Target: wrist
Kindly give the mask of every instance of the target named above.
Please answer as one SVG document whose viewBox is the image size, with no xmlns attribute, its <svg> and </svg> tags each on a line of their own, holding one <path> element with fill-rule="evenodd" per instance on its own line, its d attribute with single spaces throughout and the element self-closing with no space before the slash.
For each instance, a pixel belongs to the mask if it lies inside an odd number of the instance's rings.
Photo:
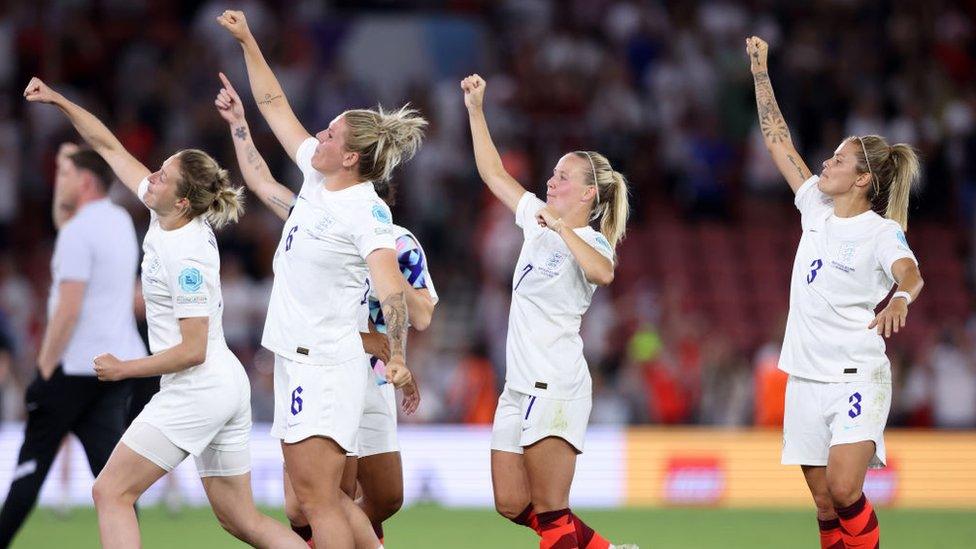
<svg viewBox="0 0 976 549">
<path fill-rule="evenodd" d="M 898 291 L 893 294 L 891 299 L 892 301 L 898 298 L 904 299 L 907 305 L 911 304 L 912 300 L 912 297 L 910 293 L 906 291 Z"/>
</svg>

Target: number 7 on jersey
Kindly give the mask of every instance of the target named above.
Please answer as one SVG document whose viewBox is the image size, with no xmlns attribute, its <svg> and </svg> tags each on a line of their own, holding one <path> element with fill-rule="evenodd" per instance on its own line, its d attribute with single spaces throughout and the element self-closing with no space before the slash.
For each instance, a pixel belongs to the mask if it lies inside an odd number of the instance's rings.
<svg viewBox="0 0 976 549">
<path fill-rule="evenodd" d="M 516 291 L 521 283 L 533 268 L 533 264 L 527 264 L 522 270 L 522 274 L 518 281 L 512 291 Z"/>
</svg>

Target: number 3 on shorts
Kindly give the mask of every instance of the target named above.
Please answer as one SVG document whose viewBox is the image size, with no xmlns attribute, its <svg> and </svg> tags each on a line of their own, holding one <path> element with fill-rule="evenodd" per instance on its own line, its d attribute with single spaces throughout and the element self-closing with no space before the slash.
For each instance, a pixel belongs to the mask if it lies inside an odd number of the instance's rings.
<svg viewBox="0 0 976 549">
<path fill-rule="evenodd" d="M 303 390 L 301 386 L 298 386 L 292 393 L 291 414 L 296 415 L 302 411 L 303 405 L 303 401 L 300 395 L 302 394 Z"/>
<path fill-rule="evenodd" d="M 848 412 L 849 417 L 853 419 L 859 416 L 862 411 L 860 403 L 862 401 L 862 397 L 859 392 L 856 392 L 849 397 L 849 403 L 852 405 L 850 410 Z"/>
</svg>

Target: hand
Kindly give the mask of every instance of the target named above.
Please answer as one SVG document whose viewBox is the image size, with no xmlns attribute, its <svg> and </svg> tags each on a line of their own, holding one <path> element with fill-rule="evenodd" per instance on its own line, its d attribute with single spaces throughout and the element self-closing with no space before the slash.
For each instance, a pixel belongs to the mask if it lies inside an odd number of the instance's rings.
<svg viewBox="0 0 976 549">
<path fill-rule="evenodd" d="M 94 357 L 94 367 L 97 377 L 100 381 L 118 381 L 126 378 L 124 370 L 124 363 L 118 359 L 113 355 L 109 353 L 105 353 Z"/>
<path fill-rule="evenodd" d="M 872 329 L 876 327 L 878 334 L 888 338 L 893 333 L 898 333 L 899 329 L 905 326 L 908 312 L 908 302 L 903 298 L 900 297 L 891 299 L 888 304 L 876 317 L 867 328 Z"/>
<path fill-rule="evenodd" d="M 27 101 L 53 104 L 55 104 L 63 97 L 45 84 L 42 80 L 37 77 L 32 77 L 29 83 L 22 94 Z"/>
<path fill-rule="evenodd" d="M 768 44 L 760 38 L 753 36 L 746 39 L 747 53 L 750 59 L 751 69 L 753 74 L 767 70 L 767 64 Z"/>
<path fill-rule="evenodd" d="M 410 380 L 412 381 L 402 387 L 403 394 L 402 407 L 403 412 L 407 415 L 411 415 L 416 412 L 419 406 L 421 398 L 420 397 L 419 387 L 417 385 L 416 380 Z"/>
<path fill-rule="evenodd" d="M 219 72 L 219 77 L 223 85 L 216 97 L 215 104 L 221 117 L 231 125 L 238 124 L 245 121 L 245 114 L 243 106 L 239 96 L 234 88 L 223 72 Z"/>
<path fill-rule="evenodd" d="M 476 73 L 467 77 L 461 81 L 461 87 L 464 92 L 464 102 L 468 110 L 476 110 L 482 108 L 484 94 L 486 86 L 485 80 Z"/>
<path fill-rule="evenodd" d="M 225 10 L 222 15 L 217 17 L 217 22 L 231 33 L 239 42 L 243 42 L 252 37 L 251 31 L 249 30 L 245 16 L 243 11 L 229 10 Z"/>
<path fill-rule="evenodd" d="M 537 222 L 541 227 L 550 229 L 558 233 L 564 228 L 565 224 L 561 218 L 557 218 L 547 207 L 543 207 L 536 213 L 535 217 Z"/>
<path fill-rule="evenodd" d="M 360 333 L 362 339 L 365 352 L 370 355 L 377 358 L 385 363 L 390 359 L 390 355 L 389 338 L 384 334 L 376 332 Z"/>
<path fill-rule="evenodd" d="M 395 388 L 399 389 L 412 382 L 412 374 L 406 366 L 402 357 L 399 356 L 390 358 L 386 363 L 386 371 L 385 376 L 388 382 L 393 384 Z"/>
</svg>

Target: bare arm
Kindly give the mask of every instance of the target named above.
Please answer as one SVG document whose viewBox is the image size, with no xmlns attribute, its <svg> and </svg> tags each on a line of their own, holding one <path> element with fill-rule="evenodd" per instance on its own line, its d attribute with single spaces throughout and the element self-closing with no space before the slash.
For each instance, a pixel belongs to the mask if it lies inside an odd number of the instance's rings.
<svg viewBox="0 0 976 549">
<path fill-rule="evenodd" d="M 878 334 L 889 338 L 892 333 L 898 333 L 899 329 L 906 325 L 909 306 L 909 301 L 901 297 L 893 297 L 888 304 L 875 318 L 867 328 L 872 329 L 877 329 Z M 892 264 L 891 270 L 897 284 L 897 291 L 906 292 L 911 296 L 911 303 L 917 299 L 924 285 L 920 272 L 914 261 L 908 258 L 900 258 Z"/>
<path fill-rule="evenodd" d="M 169 349 L 143 358 L 121 361 L 110 354 L 99 355 L 94 362 L 96 374 L 101 381 L 113 381 L 121 379 L 144 377 L 175 373 L 203 363 L 206 359 L 209 321 L 209 317 L 192 317 L 179 320 L 182 342 Z"/>
<path fill-rule="evenodd" d="M 387 377 L 399 388 L 409 382 L 410 373 L 406 368 L 406 350 L 407 332 L 409 324 L 407 302 L 403 278 L 398 266 L 394 249 L 376 249 L 368 255 L 366 260 L 370 275 L 377 291 L 386 323 L 387 336 L 389 340 L 390 359 L 387 363 Z M 397 377 L 399 369 L 406 372 L 401 379 Z"/>
<path fill-rule="evenodd" d="M 777 167 L 795 193 L 804 182 L 812 176 L 811 172 L 795 149 L 788 127 L 775 99 L 768 73 L 766 60 L 769 46 L 757 37 L 747 38 L 747 52 L 750 58 L 752 72 L 754 79 L 757 107 L 760 125 L 765 145 Z"/>
<path fill-rule="evenodd" d="M 491 138 L 483 111 L 482 105 L 486 83 L 479 75 L 472 75 L 462 81 L 461 86 L 464 91 L 464 99 L 468 112 L 476 164 L 480 176 L 495 196 L 514 212 L 521 197 L 527 191 L 505 170 L 500 156 Z"/>
<path fill-rule="evenodd" d="M 243 106 L 238 95 L 224 73 L 219 74 L 224 86 L 218 94 L 215 103 L 222 118 L 228 122 L 237 158 L 245 183 L 250 191 L 254 194 L 282 220 L 287 219 L 295 200 L 295 194 L 289 189 L 274 178 L 263 158 L 257 150 L 251 137 L 249 127 L 245 118 Z"/>
<path fill-rule="evenodd" d="M 243 12 L 228 10 L 218 17 L 218 22 L 232 34 L 239 42 L 243 51 L 252 93 L 261 113 L 290 158 L 294 161 L 300 144 L 311 136 L 296 117 L 278 81 L 264 57 L 253 35 L 249 29 Z"/>
<path fill-rule="evenodd" d="M 404 278 L 404 289 L 411 326 L 418 331 L 424 331 L 429 327 L 435 306 L 436 306 L 430 293 L 426 288 L 413 288 Z"/>
<path fill-rule="evenodd" d="M 140 182 L 150 174 L 150 170 L 129 153 L 107 127 L 97 118 L 89 112 L 51 89 L 39 79 L 34 76 L 23 94 L 27 101 L 54 104 L 65 114 L 84 140 L 99 154 L 105 159 L 120 180 L 136 194 Z"/>
<path fill-rule="evenodd" d="M 60 361 L 76 327 L 82 306 L 83 300 L 87 285 L 86 281 L 64 281 L 59 284 L 58 301 L 53 313 L 47 324 L 39 353 L 37 357 L 37 364 L 43 379 L 49 379 Z"/>
</svg>

